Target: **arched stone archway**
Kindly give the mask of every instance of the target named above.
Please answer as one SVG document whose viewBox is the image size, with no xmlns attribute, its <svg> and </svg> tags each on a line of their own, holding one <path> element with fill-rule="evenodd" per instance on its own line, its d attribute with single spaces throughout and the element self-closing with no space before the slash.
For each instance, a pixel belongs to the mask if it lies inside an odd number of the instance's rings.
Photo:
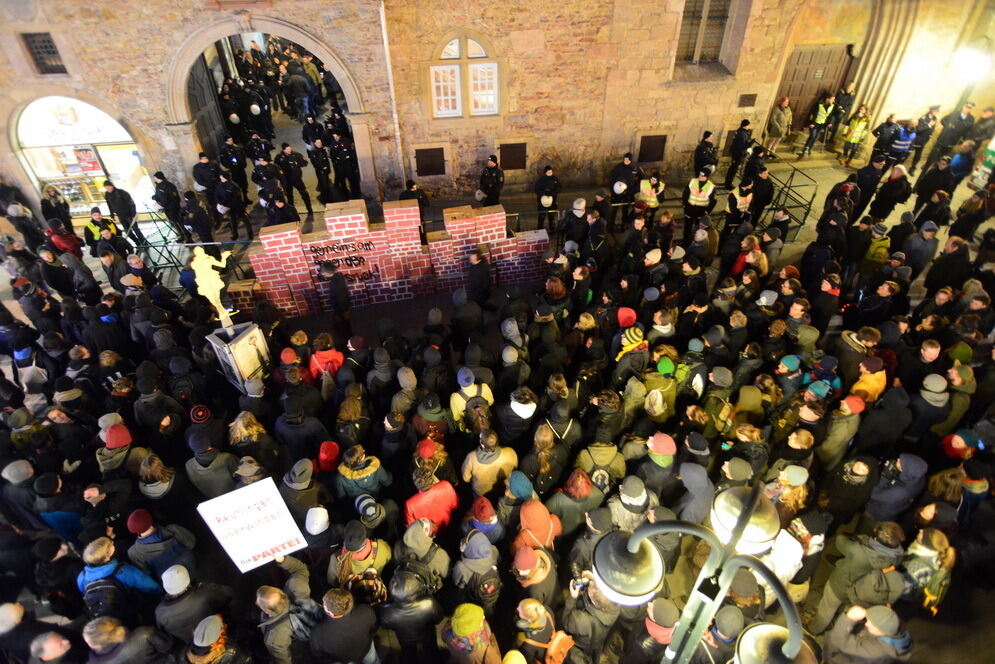
<svg viewBox="0 0 995 664">
<path fill-rule="evenodd" d="M 166 116 L 170 132 L 187 161 L 194 162 L 200 149 L 193 128 L 187 88 L 189 73 L 197 57 L 216 41 L 235 34 L 258 32 L 275 35 L 299 44 L 319 58 L 338 81 L 346 100 L 348 116 L 352 127 L 364 193 L 376 196 L 377 190 L 369 117 L 361 91 L 352 74 L 334 51 L 320 39 L 301 27 L 277 17 L 253 14 L 243 11 L 224 16 L 203 26 L 189 35 L 175 52 L 166 69 Z"/>
<path fill-rule="evenodd" d="M 147 171 L 155 170 L 148 167 L 159 162 L 162 147 L 135 126 L 115 103 L 86 89 L 70 85 L 45 83 L 47 84 L 28 84 L 9 87 L 6 95 L 0 96 L 0 118 L 6 118 L 6 131 L 0 132 L 0 152 L 3 156 L 3 172 L 32 201 L 36 216 L 40 215 L 39 194 L 35 189 L 34 183 L 17 154 L 20 147 L 17 135 L 17 128 L 22 111 L 32 102 L 40 98 L 56 95 L 79 99 L 103 111 L 120 124 L 130 135 L 136 144 L 141 162 Z"/>
</svg>

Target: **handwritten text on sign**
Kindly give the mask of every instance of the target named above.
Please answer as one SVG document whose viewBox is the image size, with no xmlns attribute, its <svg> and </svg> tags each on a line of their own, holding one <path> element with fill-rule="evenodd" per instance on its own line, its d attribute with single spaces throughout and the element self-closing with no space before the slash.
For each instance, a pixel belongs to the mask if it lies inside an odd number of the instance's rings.
<svg viewBox="0 0 995 664">
<path fill-rule="evenodd" d="M 243 573 L 261 566 L 270 560 L 307 547 L 306 542 L 272 479 L 268 478 L 199 504 L 197 510 L 208 526 L 237 567 Z"/>
</svg>

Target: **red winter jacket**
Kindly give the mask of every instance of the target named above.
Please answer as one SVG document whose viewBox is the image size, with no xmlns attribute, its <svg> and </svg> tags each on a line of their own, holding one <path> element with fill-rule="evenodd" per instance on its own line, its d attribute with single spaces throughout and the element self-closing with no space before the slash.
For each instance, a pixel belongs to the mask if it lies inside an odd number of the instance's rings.
<svg viewBox="0 0 995 664">
<path fill-rule="evenodd" d="M 426 491 L 417 493 L 405 502 L 405 526 L 409 525 L 419 518 L 427 518 L 435 524 L 435 533 L 449 524 L 454 510 L 458 505 L 458 498 L 452 485 L 447 481 L 441 481 Z"/>
</svg>

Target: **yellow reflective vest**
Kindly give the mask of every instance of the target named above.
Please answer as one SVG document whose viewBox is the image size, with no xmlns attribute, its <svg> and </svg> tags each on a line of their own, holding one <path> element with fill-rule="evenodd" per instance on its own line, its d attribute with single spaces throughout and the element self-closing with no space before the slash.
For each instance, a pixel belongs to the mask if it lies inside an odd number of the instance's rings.
<svg viewBox="0 0 995 664">
<path fill-rule="evenodd" d="M 749 210 L 751 204 L 753 199 L 753 194 L 751 190 L 746 196 L 735 195 L 737 209 L 741 212 L 745 212 Z"/>
<path fill-rule="evenodd" d="M 659 206 L 659 201 L 657 197 L 659 194 L 663 193 L 664 187 L 664 182 L 659 182 L 660 187 L 659 190 L 654 190 L 649 179 L 640 180 L 640 190 L 636 196 L 637 200 L 644 200 L 650 208 L 655 208 Z"/>
<path fill-rule="evenodd" d="M 703 187 L 697 178 L 692 178 L 688 184 L 689 192 L 688 203 L 693 206 L 706 207 L 709 205 L 710 197 L 715 187 L 711 181 L 707 181 Z"/>
</svg>

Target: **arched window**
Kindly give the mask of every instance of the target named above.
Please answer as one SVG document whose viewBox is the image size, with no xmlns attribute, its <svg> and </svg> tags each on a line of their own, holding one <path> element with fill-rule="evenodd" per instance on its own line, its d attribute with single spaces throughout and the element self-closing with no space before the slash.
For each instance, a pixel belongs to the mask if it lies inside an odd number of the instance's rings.
<svg viewBox="0 0 995 664">
<path fill-rule="evenodd" d="M 430 66 L 430 76 L 432 113 L 434 118 L 448 118 L 495 115 L 499 114 L 499 65 L 490 52 L 475 38 L 463 35 L 450 39 L 436 55 L 437 63 Z"/>
</svg>

